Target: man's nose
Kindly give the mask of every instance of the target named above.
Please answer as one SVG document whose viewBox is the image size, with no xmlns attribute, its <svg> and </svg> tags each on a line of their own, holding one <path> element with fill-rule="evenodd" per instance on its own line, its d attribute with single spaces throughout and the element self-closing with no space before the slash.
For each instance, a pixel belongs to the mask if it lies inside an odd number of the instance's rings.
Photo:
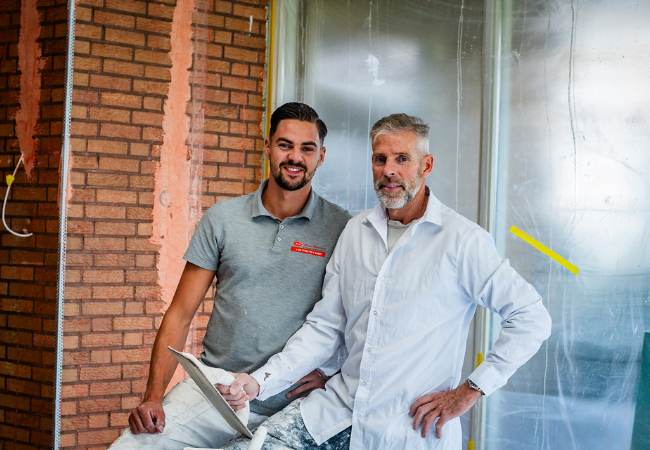
<svg viewBox="0 0 650 450">
<path fill-rule="evenodd" d="M 291 150 L 288 155 L 288 159 L 295 162 L 301 162 L 302 160 L 302 153 L 299 147 L 296 147 Z"/>
<path fill-rule="evenodd" d="M 387 177 L 394 177 L 396 173 L 396 168 L 395 163 L 391 162 L 392 161 L 387 161 L 384 166 L 383 171 L 383 175 Z"/>
</svg>

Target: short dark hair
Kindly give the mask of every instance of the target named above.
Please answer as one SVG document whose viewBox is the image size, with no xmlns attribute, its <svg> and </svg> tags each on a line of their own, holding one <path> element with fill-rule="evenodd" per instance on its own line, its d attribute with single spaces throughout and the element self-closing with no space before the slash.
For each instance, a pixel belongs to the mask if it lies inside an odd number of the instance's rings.
<svg viewBox="0 0 650 450">
<path fill-rule="evenodd" d="M 316 125 L 321 146 L 322 148 L 327 132 L 327 128 L 324 122 L 319 117 L 316 111 L 311 107 L 303 103 L 295 102 L 289 102 L 291 103 L 286 103 L 279 107 L 272 113 L 270 122 L 269 139 L 273 136 L 276 131 L 280 121 L 289 119 L 302 121 L 312 123 Z"/>
</svg>

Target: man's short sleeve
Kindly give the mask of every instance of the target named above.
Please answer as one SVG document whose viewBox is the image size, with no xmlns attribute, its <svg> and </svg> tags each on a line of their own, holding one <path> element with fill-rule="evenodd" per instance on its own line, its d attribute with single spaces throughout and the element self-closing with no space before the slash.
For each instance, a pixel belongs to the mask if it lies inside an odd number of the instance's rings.
<svg viewBox="0 0 650 450">
<path fill-rule="evenodd" d="M 222 228 L 221 218 L 218 210 L 215 205 L 208 209 L 201 219 L 193 235 L 189 246 L 183 258 L 187 261 L 204 269 L 217 271 L 220 259 L 220 249 L 219 245 Z"/>
</svg>

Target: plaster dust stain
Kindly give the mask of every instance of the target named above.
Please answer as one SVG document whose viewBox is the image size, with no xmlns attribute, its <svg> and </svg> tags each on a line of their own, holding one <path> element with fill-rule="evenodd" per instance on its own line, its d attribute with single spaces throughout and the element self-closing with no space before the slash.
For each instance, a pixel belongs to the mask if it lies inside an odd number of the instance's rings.
<svg viewBox="0 0 650 450">
<path fill-rule="evenodd" d="M 194 11 L 194 0 L 178 2 L 174 10 L 170 39 L 171 43 L 170 57 L 172 65 L 168 96 L 164 103 L 163 132 L 163 142 L 160 152 L 160 162 L 156 169 L 155 175 L 152 242 L 160 246 L 157 264 L 159 284 L 162 289 L 161 299 L 165 302 L 161 312 L 166 311 L 170 304 L 185 264 L 182 257 L 187 248 L 192 230 L 189 215 L 188 193 L 190 189 L 190 172 L 191 164 L 187 142 L 190 132 L 190 122 L 186 110 L 191 97 L 189 78 L 193 54 L 192 35 L 192 15 Z M 185 377 L 182 369 L 175 372 L 168 389 Z"/>
<path fill-rule="evenodd" d="M 41 60 L 41 50 L 37 41 L 40 35 L 41 28 L 39 22 L 39 16 L 35 0 L 21 0 L 21 25 L 17 49 L 18 55 L 18 67 L 21 73 L 20 78 L 20 108 L 15 117 L 16 125 L 15 132 L 28 176 L 29 178 L 34 165 L 34 156 L 36 145 L 33 135 L 35 134 L 39 113 L 39 102 L 41 87 L 40 71 L 44 66 L 45 61 Z"/>
</svg>

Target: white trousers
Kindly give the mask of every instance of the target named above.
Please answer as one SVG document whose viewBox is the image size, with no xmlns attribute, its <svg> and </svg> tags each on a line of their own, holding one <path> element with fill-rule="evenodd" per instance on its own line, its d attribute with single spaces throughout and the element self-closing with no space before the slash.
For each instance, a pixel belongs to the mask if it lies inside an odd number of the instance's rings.
<svg viewBox="0 0 650 450">
<path fill-rule="evenodd" d="M 181 450 L 187 447 L 216 449 L 241 434 L 229 426 L 217 410 L 208 400 L 193 380 L 189 377 L 176 385 L 163 399 L 163 406 L 165 413 L 165 425 L 163 433 L 157 434 L 144 433 L 135 435 L 127 428 L 123 435 L 115 441 L 109 450 L 127 450 L 131 449 L 154 450 Z M 251 431 L 255 430 L 268 416 L 258 414 L 251 411 L 248 426 Z"/>
</svg>

